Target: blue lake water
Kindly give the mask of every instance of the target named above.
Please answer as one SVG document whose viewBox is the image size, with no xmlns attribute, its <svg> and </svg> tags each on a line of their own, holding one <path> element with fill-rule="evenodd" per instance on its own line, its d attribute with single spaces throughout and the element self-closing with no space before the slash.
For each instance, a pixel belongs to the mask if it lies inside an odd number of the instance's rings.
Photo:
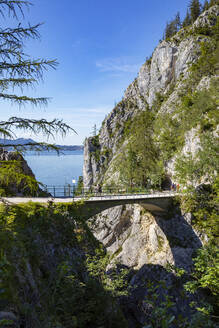
<svg viewBox="0 0 219 328">
<path fill-rule="evenodd" d="M 82 175 L 83 161 L 83 152 L 79 151 L 65 151 L 64 153 L 58 156 L 56 153 L 42 153 L 38 154 L 33 152 L 26 153 L 25 158 L 28 164 L 32 170 L 35 175 L 37 180 L 47 185 L 58 185 L 62 186 L 66 184 L 72 184 L 72 180 L 74 179 L 78 182 L 78 177 Z"/>
</svg>

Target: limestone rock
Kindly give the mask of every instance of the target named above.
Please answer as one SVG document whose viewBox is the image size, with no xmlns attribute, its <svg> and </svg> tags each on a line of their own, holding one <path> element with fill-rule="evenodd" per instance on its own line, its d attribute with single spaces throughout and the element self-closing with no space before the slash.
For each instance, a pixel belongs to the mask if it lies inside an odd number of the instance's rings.
<svg viewBox="0 0 219 328">
<path fill-rule="evenodd" d="M 96 238 L 104 245 L 107 251 L 111 256 L 111 262 L 108 268 L 109 272 L 115 264 L 131 269 L 130 285 L 132 290 L 131 296 L 121 299 L 121 304 L 128 320 L 130 328 L 134 328 L 139 325 L 144 325 L 152 310 L 150 304 L 146 301 L 149 294 L 147 283 L 151 281 L 156 284 L 161 280 L 165 281 L 170 294 L 176 305 L 172 315 L 179 313 L 184 317 L 189 317 L 191 310 L 188 304 L 194 300 L 192 295 L 187 295 L 184 299 L 178 296 L 184 293 L 183 286 L 174 274 L 167 271 L 166 267 L 169 263 L 185 269 L 189 272 L 193 264 L 192 258 L 195 250 L 201 247 L 207 236 L 200 235 L 192 226 L 192 217 L 190 213 L 183 213 L 173 207 L 173 213 L 168 213 L 168 217 L 155 216 L 148 212 L 141 206 L 135 204 L 111 208 L 90 219 L 90 225 Z M 120 180 L 120 175 L 118 167 L 121 154 L 125 151 L 130 137 L 124 132 L 136 115 L 145 110 L 153 110 L 155 114 L 167 113 L 177 118 L 178 112 L 176 111 L 191 83 L 190 79 L 191 73 L 190 66 L 198 61 L 200 54 L 200 47 L 203 42 L 209 43 L 210 37 L 199 33 L 201 27 L 214 25 L 219 14 L 219 6 L 217 5 L 202 13 L 191 28 L 182 29 L 169 40 L 161 41 L 156 48 L 151 57 L 141 67 L 137 77 L 129 86 L 125 92 L 123 99 L 115 107 L 104 120 L 100 129 L 98 150 L 100 155 L 97 162 L 93 153 L 97 150 L 92 148 L 90 139 L 85 141 L 84 182 L 85 186 L 89 187 L 98 182 L 107 185 L 118 184 Z M 200 140 L 197 132 L 199 127 L 188 130 L 184 135 L 184 144 L 179 154 L 185 157 L 190 155 L 194 157 L 200 149 Z M 165 173 L 169 180 L 176 183 L 175 168 L 178 152 L 166 159 L 164 165 Z M 212 77 L 207 74 L 191 88 L 195 90 L 209 89 Z M 164 298 L 164 289 L 160 287 L 157 291 L 161 302 Z M 107 150 L 109 154 L 107 158 L 101 155 Z M 156 109 L 157 99 L 161 99 Z"/>
<path fill-rule="evenodd" d="M 191 218 L 189 214 L 175 213 L 169 214 L 169 218 L 160 216 L 154 216 L 139 205 L 128 205 L 124 206 L 118 206 L 102 212 L 102 213 L 90 219 L 90 225 L 96 238 L 105 246 L 107 251 L 111 256 L 111 262 L 107 269 L 110 272 L 116 264 L 125 268 L 131 269 L 130 278 L 130 287 L 131 291 L 129 295 L 120 299 L 120 304 L 129 323 L 129 328 L 135 328 L 139 323 L 144 325 L 153 310 L 147 302 L 149 293 L 148 284 L 156 284 L 156 292 L 159 297 L 161 303 L 168 290 L 168 294 L 176 304 L 173 314 L 187 317 L 191 314 L 190 302 L 195 301 L 197 296 L 188 295 L 184 298 L 179 297 L 184 291 L 183 284 L 174 274 L 167 271 L 166 268 L 168 264 L 172 264 L 178 267 L 186 269 L 189 273 L 193 265 L 192 258 L 195 249 L 201 247 L 202 243 L 199 234 L 191 227 Z M 157 285 L 159 281 L 163 281 L 167 289 Z"/>
<path fill-rule="evenodd" d="M 6 161 L 19 160 L 21 163 L 24 174 L 34 177 L 35 177 L 34 174 L 31 169 L 28 165 L 26 161 L 21 155 L 16 152 L 11 151 L 9 152 L 2 149 L 0 149 L 0 161 Z"/>
<path fill-rule="evenodd" d="M 112 263 L 117 261 L 121 264 L 136 270 L 147 264 L 160 265 L 164 267 L 169 263 L 183 267 L 189 271 L 192 264 L 192 255 L 194 250 L 202 245 L 200 238 L 188 222 L 187 217 L 177 214 L 173 215 L 168 221 L 163 217 L 154 216 L 148 212 L 140 205 L 127 205 L 125 206 L 118 206 L 105 211 L 91 219 L 90 223 L 93 229 L 94 234 L 97 239 L 101 241 L 111 255 L 112 259 Z"/>
<path fill-rule="evenodd" d="M 215 25 L 216 21 L 216 17 L 219 16 L 219 6 L 217 5 L 211 7 L 210 8 L 202 13 L 194 23 L 193 25 L 193 29 L 200 27 L 207 26 L 211 26 Z"/>
<path fill-rule="evenodd" d="M 129 86 L 125 92 L 123 99 L 114 108 L 105 119 L 102 124 L 99 135 L 99 151 L 102 153 L 107 150 L 109 154 L 107 158 L 101 155 L 97 161 L 91 153 L 95 152 L 90 138 L 85 141 L 85 146 L 84 150 L 85 154 L 84 167 L 84 185 L 88 187 L 100 181 L 114 182 L 119 179 L 118 174 L 115 174 L 117 155 L 122 147 L 121 140 L 126 124 L 132 120 L 139 112 L 152 107 L 158 93 L 165 96 L 165 101 L 161 104 L 160 112 L 174 113 L 175 110 L 180 102 L 180 95 L 183 91 L 190 73 L 189 69 L 192 63 L 196 62 L 199 57 L 200 51 L 199 51 L 201 42 L 209 42 L 209 37 L 197 34 L 191 34 L 198 28 L 207 25 L 211 25 L 215 24 L 215 17 L 219 15 L 219 6 L 215 5 L 208 10 L 201 14 L 192 27 L 187 30 L 181 30 L 169 40 L 160 42 L 153 53 L 152 57 L 143 64 L 135 80 Z M 210 85 L 210 80 L 208 76 L 204 76 L 197 87 L 197 91 Z M 192 142 L 186 135 L 185 148 L 197 148 L 197 140 L 193 138 Z M 172 162 L 172 168 L 167 170 L 174 172 L 174 158 L 169 158 L 168 162 Z M 103 177 L 106 173 L 107 177 Z M 167 164 L 167 167 L 171 165 Z"/>
<path fill-rule="evenodd" d="M 22 155 L 16 152 L 12 151 L 6 151 L 2 149 L 0 149 L 0 161 L 19 161 L 21 165 L 21 169 L 24 174 L 31 177 L 35 179 L 35 176 L 33 172 L 29 166 L 28 166 L 27 162 Z M 23 195 L 24 191 L 24 187 L 22 181 L 19 186 L 18 186 L 14 184 L 10 184 L 8 187 L 11 193 L 18 195 Z M 39 187 L 39 191 L 41 190 Z"/>
<path fill-rule="evenodd" d="M 96 161 L 94 156 L 91 155 L 94 154 L 95 150 L 95 146 L 92 143 L 92 142 L 91 138 L 87 138 L 86 140 L 85 138 L 84 151 L 84 156 L 83 175 L 83 179 L 84 187 L 88 187 L 96 183 L 96 179 L 98 175 L 99 171 L 99 165 Z"/>
</svg>

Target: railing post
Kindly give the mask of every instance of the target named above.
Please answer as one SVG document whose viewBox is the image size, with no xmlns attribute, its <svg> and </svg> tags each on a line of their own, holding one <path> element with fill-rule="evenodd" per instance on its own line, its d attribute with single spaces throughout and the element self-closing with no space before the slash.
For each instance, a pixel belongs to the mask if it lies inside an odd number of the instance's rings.
<svg viewBox="0 0 219 328">
<path fill-rule="evenodd" d="M 55 193 L 55 186 L 53 186 L 54 196 L 54 198 L 56 194 Z"/>
</svg>

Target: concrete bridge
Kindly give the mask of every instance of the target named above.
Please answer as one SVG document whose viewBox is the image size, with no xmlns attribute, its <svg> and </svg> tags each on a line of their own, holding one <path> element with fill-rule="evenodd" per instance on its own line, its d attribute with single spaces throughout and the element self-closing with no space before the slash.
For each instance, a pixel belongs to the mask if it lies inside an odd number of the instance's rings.
<svg viewBox="0 0 219 328">
<path fill-rule="evenodd" d="M 2 197 L 0 201 L 10 203 L 16 204 L 29 202 L 29 201 L 41 203 L 47 203 L 51 201 L 55 203 L 70 203 L 74 202 L 83 201 L 81 208 L 80 215 L 85 218 L 88 218 L 99 213 L 104 210 L 120 205 L 133 204 L 138 204 L 142 206 L 147 210 L 155 214 L 163 214 L 167 212 L 172 203 L 174 197 L 175 197 L 181 194 L 177 192 L 164 191 L 162 192 L 156 192 L 148 194 L 124 194 L 120 195 L 106 194 L 102 194 L 89 197 L 82 197 L 80 196 L 72 198 L 57 198 L 47 197 L 49 198 L 29 197 L 26 198 L 22 197 Z"/>
</svg>

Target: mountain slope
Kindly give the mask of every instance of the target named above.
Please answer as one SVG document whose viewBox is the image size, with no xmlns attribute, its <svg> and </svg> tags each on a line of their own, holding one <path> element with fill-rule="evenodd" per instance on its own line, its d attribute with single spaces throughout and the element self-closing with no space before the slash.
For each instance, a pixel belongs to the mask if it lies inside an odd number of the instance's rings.
<svg viewBox="0 0 219 328">
<path fill-rule="evenodd" d="M 195 290 L 200 290 L 199 300 L 203 299 L 202 288 L 197 287 L 202 280 L 208 286 L 204 293 L 211 296 L 213 310 L 217 313 L 216 302 L 208 287 L 218 290 L 209 278 L 208 269 L 215 271 L 216 262 L 206 263 L 207 259 L 218 259 L 215 251 L 218 233 L 218 209 L 217 205 L 218 189 L 217 169 L 218 165 L 218 146 L 219 52 L 219 5 L 215 5 L 201 15 L 192 26 L 182 29 L 171 38 L 160 42 L 152 56 L 141 68 L 138 76 L 127 89 L 122 99 L 109 114 L 103 122 L 98 135 L 85 141 L 83 174 L 85 187 L 100 184 L 105 188 L 115 186 L 128 188 L 169 189 L 172 183 L 179 183 L 181 191 L 184 187 L 192 193 L 180 198 L 165 216 L 148 213 L 142 205 L 133 205 L 119 206 L 105 211 L 91 219 L 90 224 L 97 239 L 103 243 L 111 257 L 111 262 L 133 269 L 133 273 L 130 279 L 131 295 L 121 303 L 129 323 L 129 327 L 141 327 L 146 322 L 156 322 L 158 328 L 160 315 L 164 309 L 159 301 L 152 299 L 148 286 L 155 286 L 156 298 L 164 295 L 174 303 L 170 311 L 176 319 L 179 314 L 189 320 L 191 327 L 215 327 L 206 317 L 197 316 L 197 321 L 192 321 L 189 304 L 195 301 L 189 293 L 184 294 L 182 285 L 185 281 L 175 273 L 172 277 L 167 268 L 170 264 L 184 269 L 191 274 L 194 253 L 203 246 L 204 257 L 200 256 L 197 260 L 199 273 L 193 274 L 197 283 Z M 175 323 L 175 326 L 167 323 L 168 327 L 188 327 L 182 323 Z M 163 316 L 168 319 L 166 311 Z"/>
<path fill-rule="evenodd" d="M 183 124 L 181 116 L 186 115 L 185 105 L 191 111 L 190 104 L 194 99 L 196 92 L 209 87 L 212 81 L 216 78 L 218 71 L 217 67 L 218 41 L 218 27 L 217 18 L 219 14 L 219 6 L 215 5 L 203 13 L 197 20 L 193 26 L 181 30 L 169 40 L 162 41 L 155 50 L 151 58 L 141 68 L 137 78 L 127 89 L 123 98 L 106 118 L 103 122 L 98 136 L 86 139 L 85 144 L 84 177 L 85 188 L 99 182 L 105 185 L 115 183 L 121 183 L 119 165 L 120 159 L 119 152 L 126 147 L 131 134 L 128 129 L 137 115 L 144 111 L 151 111 L 155 114 L 154 135 L 153 140 L 158 146 L 160 158 L 166 153 L 162 162 L 163 169 L 167 175 L 173 177 L 174 169 L 168 161 L 173 162 L 175 153 L 182 152 L 182 148 L 198 150 L 197 141 L 194 137 L 194 129 L 198 127 L 198 122 L 183 127 L 183 132 L 178 127 Z M 174 144 L 174 137 L 182 140 L 178 145 L 167 145 L 166 150 L 164 145 L 167 139 L 173 139 L 169 142 Z M 180 117 L 176 122 L 171 121 L 171 117 Z M 201 112 L 190 115 L 204 115 Z M 178 135 L 173 136 L 177 129 Z M 165 120 L 170 126 L 165 125 Z M 185 99 L 189 95 L 191 99 Z M 168 151 L 172 147 L 174 151 Z"/>
</svg>

